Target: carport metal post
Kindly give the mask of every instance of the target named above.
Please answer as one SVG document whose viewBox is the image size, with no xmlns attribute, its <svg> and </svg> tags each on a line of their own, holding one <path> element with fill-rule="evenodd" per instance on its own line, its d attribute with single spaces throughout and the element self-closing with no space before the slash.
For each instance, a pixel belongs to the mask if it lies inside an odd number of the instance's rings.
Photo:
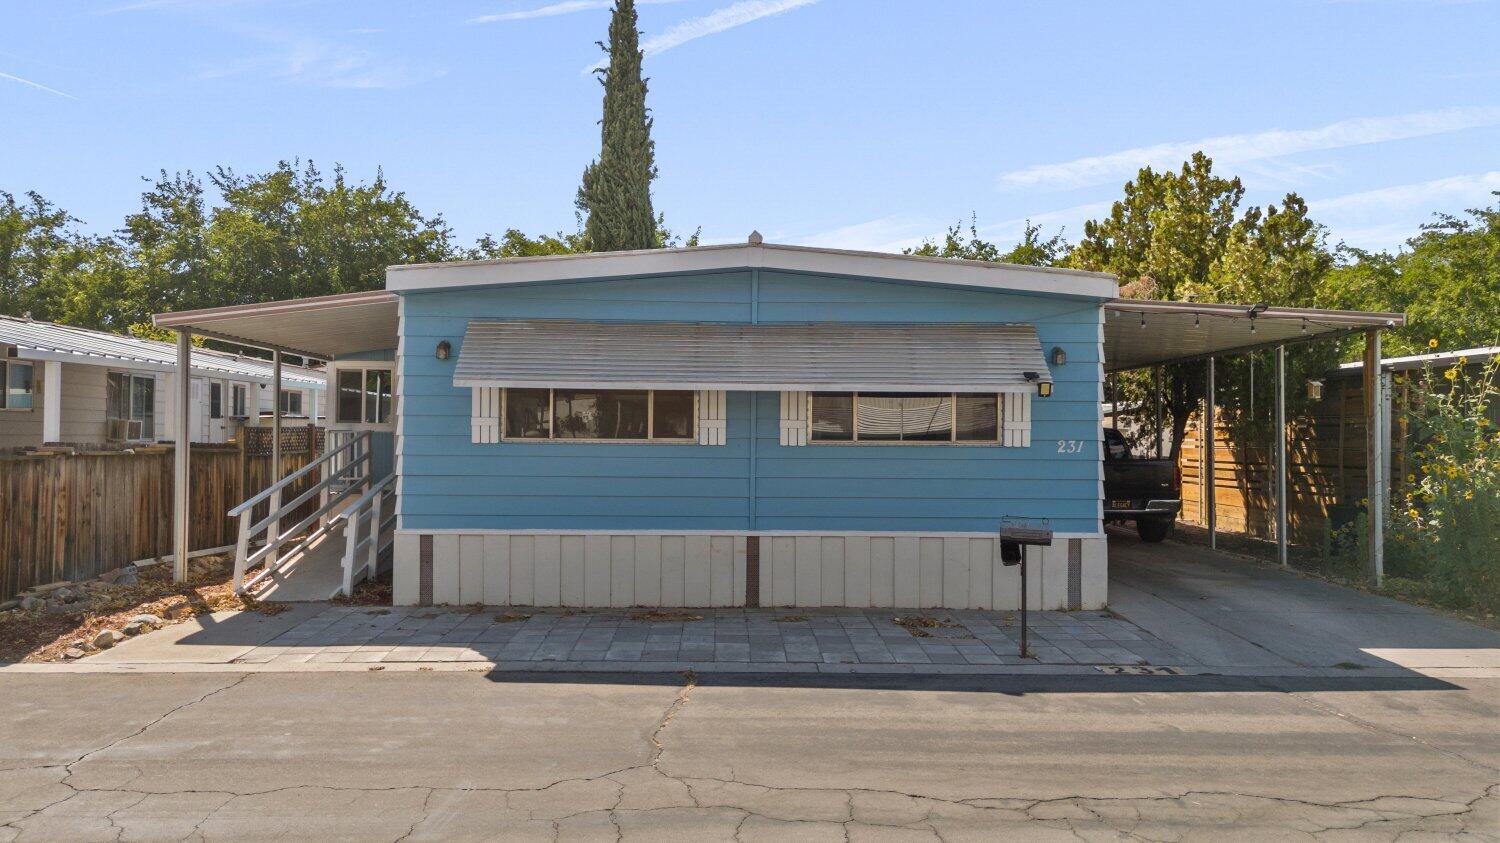
<svg viewBox="0 0 1500 843">
<path fill-rule="evenodd" d="M 281 446 L 282 420 L 282 354 L 280 350 L 273 350 L 273 432 L 272 455 L 272 476 L 271 481 L 273 485 L 282 479 L 282 450 Z"/>
<path fill-rule="evenodd" d="M 1215 398 L 1215 359 L 1210 355 L 1207 359 L 1205 406 L 1203 426 L 1203 433 L 1200 437 L 1204 455 L 1201 461 L 1205 482 L 1206 517 L 1210 549 L 1217 549 L 1215 454 L 1215 441 L 1216 437 L 1215 422 L 1216 415 Z"/>
<path fill-rule="evenodd" d="M 174 432 L 173 575 L 174 581 L 181 582 L 186 579 L 188 556 L 190 552 L 190 477 L 189 404 L 191 385 L 191 334 L 186 330 L 179 330 L 177 341 L 177 368 L 174 395 Z"/>
<path fill-rule="evenodd" d="M 1153 368 L 1154 394 L 1154 430 L 1155 442 L 1154 455 L 1156 459 L 1161 459 L 1163 455 L 1163 425 L 1164 421 L 1163 414 L 1163 368 L 1159 365 Z"/>
<path fill-rule="evenodd" d="M 1276 350 L 1275 367 L 1275 399 L 1276 463 L 1276 531 L 1278 562 L 1284 568 L 1288 567 L 1288 456 L 1285 408 L 1285 373 L 1286 349 L 1284 345 L 1279 345 Z"/>
<path fill-rule="evenodd" d="M 1381 331 L 1377 328 L 1367 331 L 1363 371 L 1366 399 L 1367 451 L 1367 497 L 1366 504 L 1369 539 L 1369 562 L 1374 583 L 1378 586 L 1383 583 L 1383 547 L 1385 510 L 1384 506 L 1386 478 L 1383 471 L 1386 432 L 1383 422 L 1385 418 L 1381 371 Z"/>
</svg>

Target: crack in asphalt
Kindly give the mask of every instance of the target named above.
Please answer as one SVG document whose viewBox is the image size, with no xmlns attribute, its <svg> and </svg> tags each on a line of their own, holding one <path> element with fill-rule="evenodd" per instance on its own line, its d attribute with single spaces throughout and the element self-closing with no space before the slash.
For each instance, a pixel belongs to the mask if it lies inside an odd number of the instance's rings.
<svg viewBox="0 0 1500 843">
<path fill-rule="evenodd" d="M 117 816 L 155 796 L 202 794 L 225 796 L 225 800 L 198 820 L 183 839 L 207 837 L 207 825 L 236 799 L 302 791 L 365 793 L 421 792 L 423 797 L 414 819 L 394 841 L 415 839 L 433 816 L 433 801 L 438 794 L 496 793 L 508 809 L 549 828 L 554 839 L 562 839 L 570 821 L 585 819 L 609 823 L 617 841 L 624 840 L 628 817 L 681 809 L 718 810 L 737 820 L 731 832 L 738 841 L 750 821 L 839 825 L 847 842 L 854 826 L 926 832 L 941 843 L 954 811 L 973 811 L 992 821 L 1023 822 L 1056 829 L 1086 840 L 1085 831 L 1107 829 L 1124 838 L 1169 843 L 1176 837 L 1153 837 L 1143 832 L 1145 806 L 1171 804 L 1186 812 L 1178 819 L 1159 817 L 1151 822 L 1188 831 L 1195 806 L 1208 812 L 1201 821 L 1224 826 L 1222 815 L 1230 813 L 1234 824 L 1272 821 L 1263 811 L 1270 804 L 1308 811 L 1295 816 L 1295 831 L 1314 836 L 1334 832 L 1373 832 L 1384 826 L 1396 836 L 1440 829 L 1425 827 L 1430 821 L 1456 822 L 1467 831 L 1467 820 L 1485 799 L 1500 799 L 1500 782 L 1486 787 L 1482 793 L 1465 799 L 1439 799 L 1395 793 L 1343 801 L 1321 801 L 1224 790 L 1197 790 L 1150 796 L 1093 796 L 1082 794 L 1045 798 L 981 796 L 952 799 L 893 789 L 783 787 L 742 780 L 731 766 L 728 778 L 674 775 L 662 770 L 668 729 L 690 704 L 698 679 L 689 671 L 676 695 L 661 713 L 649 734 L 648 762 L 593 775 L 562 778 L 539 787 L 434 786 L 417 784 L 383 787 L 296 785 L 245 791 L 210 789 L 139 790 L 128 787 L 145 774 L 137 765 L 135 775 L 117 787 L 81 788 L 72 781 L 77 766 L 146 732 L 184 710 L 244 683 L 251 673 L 172 708 L 128 734 L 64 762 L 16 769 L 61 771 L 57 782 L 69 793 L 0 826 L 19 836 L 30 821 L 85 793 L 133 794 L 140 798 L 104 813 L 118 841 L 128 829 Z M 570 787 L 605 783 L 615 791 L 596 806 L 565 813 L 516 800 Z M 1397 734 L 1285 689 L 1275 688 L 1322 712 L 1385 734 Z M 1488 772 L 1495 769 L 1408 735 L 1399 736 Z M 910 802 L 897 807 L 860 807 L 860 798 L 893 798 Z M 1315 815 L 1320 811 L 1346 812 L 1348 823 Z M 812 807 L 788 803 L 795 795 L 813 799 Z M 624 807 L 630 796 L 645 806 Z M 817 797 L 827 797 L 829 806 L 816 805 Z"/>
</svg>

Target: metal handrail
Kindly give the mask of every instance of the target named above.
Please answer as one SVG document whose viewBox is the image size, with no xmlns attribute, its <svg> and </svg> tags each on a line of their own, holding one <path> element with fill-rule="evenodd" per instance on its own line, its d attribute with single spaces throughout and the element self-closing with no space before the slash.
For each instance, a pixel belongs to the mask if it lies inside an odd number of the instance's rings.
<svg viewBox="0 0 1500 843">
<path fill-rule="evenodd" d="M 357 443 L 369 440 L 369 431 L 361 431 L 344 444 L 335 448 L 327 449 L 325 453 L 293 473 L 283 478 L 255 495 L 229 510 L 228 517 L 238 517 L 245 510 L 258 504 L 266 499 L 275 491 L 282 488 L 339 455 L 343 451 L 352 447 Z"/>
<path fill-rule="evenodd" d="M 360 431 L 343 444 L 327 448 L 321 456 L 231 509 L 228 514 L 240 520 L 232 584 L 236 593 L 242 593 L 266 577 L 275 574 L 285 558 L 295 555 L 332 530 L 335 523 L 327 515 L 362 486 L 369 487 L 372 462 L 369 431 Z M 314 486 L 297 494 L 290 502 L 282 503 L 282 494 L 289 486 L 314 470 L 320 468 L 324 477 Z M 321 502 L 316 510 L 288 529 L 281 530 L 281 519 L 317 495 Z M 314 522 L 318 525 L 283 555 L 282 546 Z M 268 512 L 260 521 L 252 521 L 254 508 L 261 502 L 268 502 Z M 351 456 L 345 464 L 330 472 L 330 461 L 340 458 L 346 451 Z M 329 488 L 342 479 L 352 482 L 331 496 Z M 247 569 L 264 562 L 261 572 L 246 581 Z M 264 533 L 261 547 L 252 553 L 250 547 L 252 539 Z"/>
<path fill-rule="evenodd" d="M 382 549 L 381 537 L 386 526 L 395 521 L 395 511 L 388 518 L 383 516 L 385 493 L 396 479 L 393 472 L 372 485 L 367 492 L 337 515 L 332 522 L 345 522 L 346 545 L 342 560 L 342 575 L 340 585 L 330 597 L 341 595 L 350 596 L 354 585 L 361 579 L 375 576 L 378 572 L 379 555 Z M 359 539 L 360 525 L 368 513 L 369 535 L 363 539 Z M 361 550 L 366 550 L 363 563 L 357 563 Z"/>
</svg>

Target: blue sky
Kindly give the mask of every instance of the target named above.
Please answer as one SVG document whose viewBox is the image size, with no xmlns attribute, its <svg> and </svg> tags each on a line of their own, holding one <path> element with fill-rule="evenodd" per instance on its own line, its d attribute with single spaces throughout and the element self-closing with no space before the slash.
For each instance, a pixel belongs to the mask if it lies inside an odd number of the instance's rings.
<svg viewBox="0 0 1500 843">
<path fill-rule="evenodd" d="M 1083 219 L 1104 213 L 1125 179 L 1144 163 L 1171 166 L 1200 145 L 1247 184 L 1249 199 L 1262 204 L 1299 191 L 1337 240 L 1374 248 L 1395 247 L 1435 210 L 1457 211 L 1488 202 L 1500 183 L 1500 2 L 1372 0 L 1232 3 L 1032 3 L 975 0 L 639 0 L 660 171 L 654 201 L 676 231 L 702 227 L 705 241 L 740 240 L 753 228 L 777 241 L 895 251 L 974 213 L 985 235 L 1009 242 L 1028 217 L 1076 240 Z M 104 232 L 137 206 L 143 175 L 224 165 L 249 173 L 298 156 L 367 180 L 378 167 L 426 213 L 442 212 L 462 240 L 513 227 L 532 232 L 574 228 L 572 200 L 581 170 L 597 151 L 600 87 L 588 74 L 609 16 L 601 0 L 432 0 L 425 2 L 298 0 L 0 0 L 0 190 L 36 190 Z"/>
</svg>

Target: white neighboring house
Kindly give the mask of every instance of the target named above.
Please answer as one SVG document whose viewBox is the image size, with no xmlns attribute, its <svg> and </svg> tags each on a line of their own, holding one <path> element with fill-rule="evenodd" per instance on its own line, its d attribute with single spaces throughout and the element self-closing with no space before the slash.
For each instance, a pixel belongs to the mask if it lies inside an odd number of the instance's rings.
<svg viewBox="0 0 1500 843">
<path fill-rule="evenodd" d="M 173 344 L 15 317 L 0 316 L 0 450 L 40 446 L 44 444 L 99 445 L 158 442 L 171 439 L 170 392 L 177 368 Z M 271 361 L 197 348 L 193 355 L 189 428 L 192 442 L 223 443 L 234 438 L 240 427 L 271 417 L 273 367 Z M 283 418 L 309 424 L 321 417 L 326 381 L 323 371 L 283 364 Z"/>
</svg>

